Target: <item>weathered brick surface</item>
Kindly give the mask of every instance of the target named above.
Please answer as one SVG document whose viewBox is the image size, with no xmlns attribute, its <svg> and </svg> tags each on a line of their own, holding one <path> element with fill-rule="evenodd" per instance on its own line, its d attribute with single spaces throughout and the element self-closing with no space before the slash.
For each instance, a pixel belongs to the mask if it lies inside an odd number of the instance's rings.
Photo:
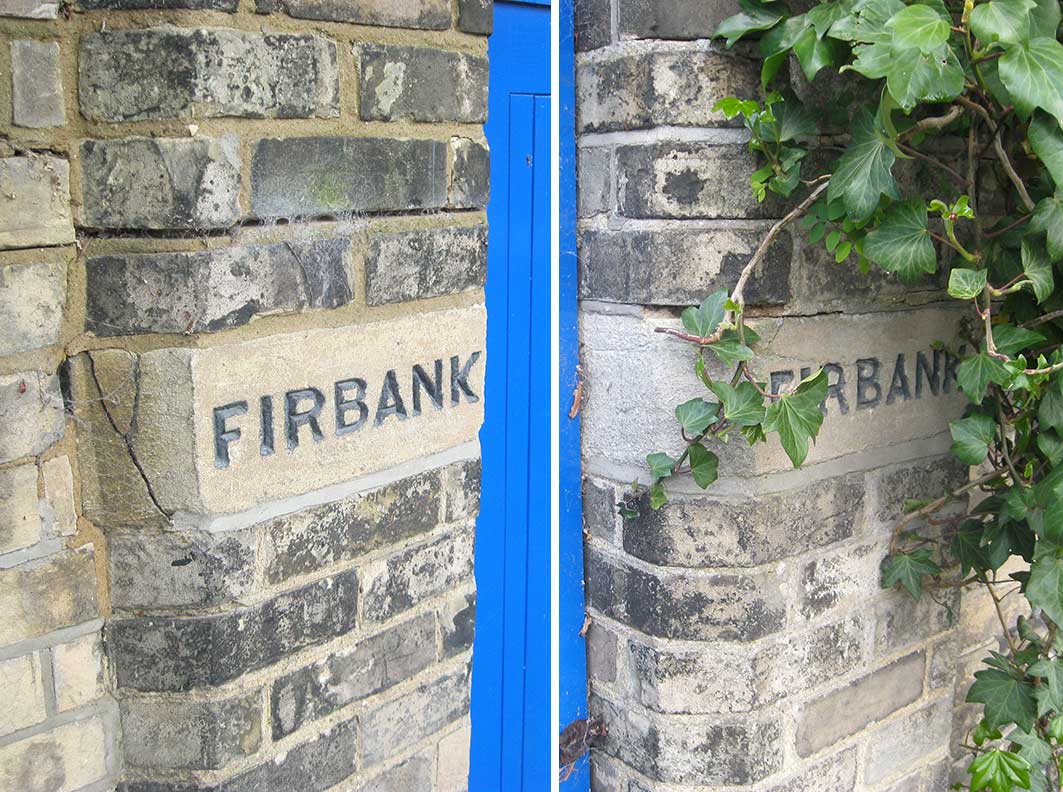
<svg viewBox="0 0 1063 792">
<path fill-rule="evenodd" d="M 940 699 L 879 729 L 871 735 L 864 773 L 865 783 L 873 784 L 891 775 L 912 767 L 923 757 L 945 749 L 951 729 L 951 713 L 950 702 L 946 699 Z"/>
<path fill-rule="evenodd" d="M 437 612 L 441 642 L 442 652 L 445 657 L 454 656 L 472 648 L 475 631 L 476 595 L 469 593 L 458 593 L 443 604 Z"/>
<path fill-rule="evenodd" d="M 0 624 L 0 646 L 41 636 L 54 631 L 93 620 L 97 617 L 96 585 L 93 549 L 91 545 L 77 550 L 67 550 L 43 561 L 36 561 L 0 571 L 0 611 L 6 616 Z"/>
<path fill-rule="evenodd" d="M 58 710 L 63 711 L 85 706 L 106 694 L 106 685 L 101 636 L 97 631 L 51 648 L 53 682 Z"/>
<path fill-rule="evenodd" d="M 417 789 L 429 789 L 433 783 L 433 759 L 430 753 L 420 753 L 360 783 L 356 783 L 353 787 L 354 792 L 404 792 Z"/>
<path fill-rule="evenodd" d="M 709 38 L 723 19 L 739 11 L 738 4 L 732 0 L 708 3 L 692 3 L 687 0 L 617 0 L 617 24 L 620 38 L 677 39 L 685 40 L 690 39 Z"/>
<path fill-rule="evenodd" d="M 59 43 L 27 40 L 15 40 L 10 45 L 12 72 L 12 119 L 15 125 L 30 128 L 42 128 L 60 126 L 65 123 L 65 113 L 59 63 L 60 53 Z"/>
<path fill-rule="evenodd" d="M 51 246 L 73 243 L 75 236 L 69 201 L 69 166 L 67 160 L 45 155 L 0 158 L 0 249 Z"/>
<path fill-rule="evenodd" d="M 0 736 L 42 722 L 47 717 L 41 666 L 37 654 L 28 654 L 22 656 L 0 661 L 0 687 L 7 692 L 4 721 L 0 728 Z"/>
<path fill-rule="evenodd" d="M 374 235 L 365 259 L 366 281 L 366 299 L 369 304 L 376 305 L 434 297 L 460 292 L 483 286 L 486 277 L 487 231 L 485 226 L 408 231 Z"/>
<path fill-rule="evenodd" d="M 214 11 L 232 13 L 236 11 L 239 0 L 75 0 L 75 4 L 79 9 L 88 11 L 125 10 L 150 10 L 175 9 L 199 11 Z"/>
<path fill-rule="evenodd" d="M 0 8 L 0 16 L 21 17 L 35 19 L 55 19 L 58 14 L 59 3 L 48 0 L 7 0 Z"/>
<path fill-rule="evenodd" d="M 608 44 L 611 38 L 610 23 L 610 5 L 609 0 L 574 0 L 574 34 L 576 51 L 588 51 L 602 47 Z"/>
<path fill-rule="evenodd" d="M 487 115 L 487 58 L 462 53 L 418 47 L 383 45 L 366 45 L 357 49 L 360 63 L 359 101 L 360 115 L 364 120 L 394 121 L 406 118 L 421 122 L 442 122 L 484 123 Z"/>
<path fill-rule="evenodd" d="M 104 723 L 98 716 L 62 724 L 51 731 L 35 735 L 0 748 L 0 788 L 28 792 L 54 792 L 58 789 L 79 790 L 97 782 L 104 782 L 108 769 L 106 763 L 107 738 Z"/>
<path fill-rule="evenodd" d="M 155 28 L 143 30 L 107 31 L 87 35 L 81 39 L 78 94 L 82 113 L 91 120 L 117 122 L 147 119 L 190 119 L 194 117 L 234 116 L 256 118 L 288 118 L 331 117 L 338 115 L 339 99 L 336 45 L 323 37 L 304 34 L 260 34 L 216 28 L 193 29 Z"/>
<path fill-rule="evenodd" d="M 37 371 L 25 371 L 12 375 L 0 376 L 0 415 L 4 416 L 7 425 L 19 430 L 0 433 L 0 462 L 5 462 L 28 455 L 40 453 L 50 447 L 63 436 L 65 425 L 63 406 L 58 377 Z"/>
<path fill-rule="evenodd" d="M 494 0 L 458 0 L 458 28 L 464 32 L 485 35 L 490 35 L 493 30 L 493 12 Z"/>
<path fill-rule="evenodd" d="M 448 191 L 449 204 L 456 208 L 485 208 L 490 197 L 490 156 L 488 148 L 482 143 L 466 138 L 452 138 L 450 146 L 451 168 L 451 181 Z"/>
<path fill-rule="evenodd" d="M 297 18 L 351 22 L 360 24 L 438 30 L 447 29 L 451 23 L 450 3 L 446 0 L 256 0 L 256 10 L 260 13 L 270 13 L 280 11 Z"/>
<path fill-rule="evenodd" d="M 34 464 L 25 464 L 0 470 L 0 553 L 12 552 L 35 544 L 41 537 L 42 527 L 37 495 L 38 470 Z"/>
<path fill-rule="evenodd" d="M 8 265 L 0 267 L 0 312 L 6 319 L 0 333 L 0 355 L 13 354 L 53 345 L 60 340 L 63 306 L 65 302 L 66 282 L 66 268 L 62 263 L 43 261 L 38 263 Z"/>
</svg>

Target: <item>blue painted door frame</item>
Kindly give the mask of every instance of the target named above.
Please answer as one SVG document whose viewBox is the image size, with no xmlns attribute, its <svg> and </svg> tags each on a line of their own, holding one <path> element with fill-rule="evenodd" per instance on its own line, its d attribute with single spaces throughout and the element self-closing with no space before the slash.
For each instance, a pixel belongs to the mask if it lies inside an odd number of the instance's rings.
<svg viewBox="0 0 1063 792">
<path fill-rule="evenodd" d="M 552 772 L 550 760 L 550 263 L 550 8 L 544 2 L 500 2 L 495 3 L 494 33 L 489 41 L 490 75 L 489 114 L 485 130 L 491 150 L 491 198 L 488 206 L 487 347 L 485 422 L 480 434 L 483 462 L 483 490 L 474 551 L 478 594 L 476 634 L 473 658 L 470 792 L 538 792 L 549 789 Z"/>
</svg>

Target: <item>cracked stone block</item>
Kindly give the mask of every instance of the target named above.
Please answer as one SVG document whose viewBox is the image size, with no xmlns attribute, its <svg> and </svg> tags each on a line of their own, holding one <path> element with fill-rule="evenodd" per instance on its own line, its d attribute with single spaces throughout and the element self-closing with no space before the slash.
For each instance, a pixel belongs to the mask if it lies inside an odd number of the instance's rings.
<svg viewBox="0 0 1063 792">
<path fill-rule="evenodd" d="M 61 126 L 65 123 L 64 101 L 59 62 L 60 52 L 59 43 L 52 41 L 15 40 L 11 43 L 13 124 L 28 128 L 41 128 Z"/>
<path fill-rule="evenodd" d="M 118 122 L 152 119 L 181 119 L 223 117 L 268 118 L 338 117 L 339 113 L 339 85 L 335 43 L 323 37 L 309 34 L 264 34 L 225 29 L 155 28 L 91 33 L 82 38 L 79 61 L 79 101 L 82 112 L 88 120 Z"/>
<path fill-rule="evenodd" d="M 69 165 L 66 160 L 50 156 L 33 155 L 0 159 L 0 249 L 39 247 L 70 244 L 76 239 L 70 208 Z"/>
<path fill-rule="evenodd" d="M 451 26 L 451 12 L 449 0 L 256 0 L 256 12 L 266 14 L 279 11 L 298 18 L 347 22 L 367 25 L 436 30 L 445 30 Z"/>
<path fill-rule="evenodd" d="M 442 122 L 483 123 L 487 116 L 488 61 L 486 57 L 456 52 L 418 47 L 367 44 L 355 48 L 360 62 L 359 106 L 361 119 L 390 121 L 404 119 L 422 122 Z"/>
<path fill-rule="evenodd" d="M 418 230 L 373 235 L 365 259 L 366 281 L 366 301 L 370 306 L 409 301 L 457 293 L 482 287 L 486 279 L 487 226 L 468 227 Z"/>
<path fill-rule="evenodd" d="M 351 244 L 346 238 L 212 249 L 200 252 L 105 255 L 89 258 L 86 263 L 87 283 L 86 329 L 100 337 L 152 333 L 181 334 L 216 331 L 245 324 L 262 315 L 342 307 L 353 299 L 348 263 Z"/>
<path fill-rule="evenodd" d="M 105 141 L 88 139 L 81 144 L 84 216 L 86 225 L 101 228 L 140 229 L 197 228 L 226 228 L 237 222 L 241 215 L 239 196 L 241 184 L 241 163 L 238 140 L 234 135 L 218 138 L 173 139 L 141 138 Z"/>
<path fill-rule="evenodd" d="M 50 346 L 59 342 L 66 294 L 66 266 L 58 262 L 36 262 L 27 264 L 13 264 L 0 266 L 0 315 L 6 318 L 0 328 L 0 355 L 9 355 Z"/>
<path fill-rule="evenodd" d="M 57 376 L 38 371 L 25 371 L 14 374 L 0 376 L 0 423 L 5 429 L 0 435 L 0 463 L 11 461 L 20 457 L 39 454 L 48 449 L 63 437 L 65 425 L 64 405 Z"/>
</svg>

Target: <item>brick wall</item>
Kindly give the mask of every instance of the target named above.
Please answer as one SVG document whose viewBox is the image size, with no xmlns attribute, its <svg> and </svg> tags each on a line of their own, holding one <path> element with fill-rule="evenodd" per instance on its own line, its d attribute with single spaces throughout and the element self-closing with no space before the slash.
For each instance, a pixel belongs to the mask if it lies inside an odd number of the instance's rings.
<svg viewBox="0 0 1063 792">
<path fill-rule="evenodd" d="M 647 482 L 645 454 L 682 448 L 672 412 L 676 405 L 702 392 L 687 345 L 653 332 L 656 326 L 679 327 L 678 311 L 733 283 L 767 228 L 785 211 L 783 201 L 754 202 L 748 183 L 754 164 L 743 131 L 710 109 L 723 96 L 757 97 L 759 66 L 740 45 L 730 52 L 706 40 L 720 19 L 736 10 L 731 4 L 659 0 L 583 0 L 577 3 L 577 108 L 586 576 L 591 712 L 605 718 L 610 734 L 593 756 L 594 789 L 627 792 L 698 790 L 944 792 L 954 769 L 950 749 L 972 723 L 972 710 L 963 706 L 967 675 L 993 642 L 993 611 L 987 600 L 953 592 L 915 604 L 906 594 L 878 589 L 878 568 L 905 499 L 937 495 L 968 475 L 949 459 L 947 421 L 963 412 L 964 399 L 955 386 L 956 358 L 931 350 L 931 342 L 957 339 L 957 313 L 942 302 L 939 283 L 911 291 L 880 273 L 865 276 L 809 242 L 799 230 L 783 235 L 747 289 L 761 342 L 757 369 L 780 387 L 826 364 L 831 385 L 824 428 L 803 469 L 795 472 L 775 440 L 751 450 L 739 439 L 719 449 L 722 478 L 704 493 L 690 481 L 678 481 L 666 508 L 622 521 L 614 506 L 636 476 Z M 903 180 L 931 178 L 905 162 Z M 794 87 L 815 102 L 806 84 Z"/>
<path fill-rule="evenodd" d="M 0 789 L 26 792 L 213 790 L 462 790 L 467 782 L 470 660 L 475 606 L 471 545 L 480 489 L 477 433 L 482 417 L 488 155 L 484 138 L 491 3 L 483 0 L 76 0 L 62 3 L 13 0 L 0 9 L 0 345 L 0 682 L 10 698 L 0 720 Z"/>
</svg>

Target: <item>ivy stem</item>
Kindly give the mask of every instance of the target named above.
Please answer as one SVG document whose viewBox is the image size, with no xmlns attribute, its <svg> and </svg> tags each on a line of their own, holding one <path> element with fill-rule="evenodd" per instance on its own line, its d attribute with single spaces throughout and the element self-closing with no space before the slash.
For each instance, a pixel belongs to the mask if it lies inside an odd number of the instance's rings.
<svg viewBox="0 0 1063 792">
<path fill-rule="evenodd" d="M 1001 599 L 998 598 L 993 588 L 995 581 L 991 582 L 985 578 L 985 585 L 993 601 L 996 613 L 1013 656 L 1018 653 L 1018 648 L 1014 641 L 1005 619 L 1001 605 Z"/>
<path fill-rule="evenodd" d="M 1015 170 L 1003 146 L 1001 139 L 1002 126 L 997 128 L 993 140 L 993 144 L 997 157 L 1028 211 L 1032 212 L 1036 206 L 1029 194 L 1024 183 Z"/>
<path fill-rule="evenodd" d="M 1007 471 L 1003 469 L 998 469 L 984 475 L 944 495 L 907 515 L 895 525 L 890 543 L 890 554 L 897 551 L 897 541 L 903 529 L 909 524 L 917 519 L 924 517 L 938 510 L 953 500 L 958 498 L 976 488 L 987 483 L 1003 477 Z"/>
</svg>

